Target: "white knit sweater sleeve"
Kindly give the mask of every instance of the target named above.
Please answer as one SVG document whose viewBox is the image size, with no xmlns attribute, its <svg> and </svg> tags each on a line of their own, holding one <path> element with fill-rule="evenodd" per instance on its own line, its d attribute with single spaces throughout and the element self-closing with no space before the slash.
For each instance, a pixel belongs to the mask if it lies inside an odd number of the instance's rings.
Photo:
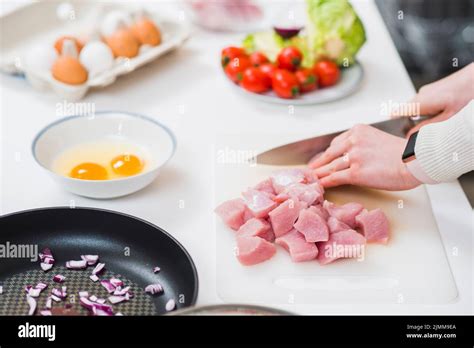
<svg viewBox="0 0 474 348">
<path fill-rule="evenodd" d="M 446 121 L 430 124 L 423 127 L 419 130 L 415 146 L 415 152 L 417 160 L 425 173 L 432 179 L 437 182 L 445 182 L 454 180 L 461 175 L 474 169 L 474 100 L 471 100 L 464 108 L 455 115 Z"/>
</svg>

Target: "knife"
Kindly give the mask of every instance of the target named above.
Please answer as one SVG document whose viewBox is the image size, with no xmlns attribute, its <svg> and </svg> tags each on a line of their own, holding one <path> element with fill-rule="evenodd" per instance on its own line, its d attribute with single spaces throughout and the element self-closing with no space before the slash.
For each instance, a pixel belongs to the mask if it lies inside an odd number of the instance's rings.
<svg viewBox="0 0 474 348">
<path fill-rule="evenodd" d="M 253 161 L 259 164 L 276 165 L 297 165 L 306 164 L 312 157 L 328 148 L 332 140 L 347 130 L 319 136 L 291 143 L 277 147 L 262 153 L 256 156 Z M 426 117 L 418 116 L 416 117 L 401 117 L 371 124 L 370 125 L 378 129 L 399 137 L 405 137 L 410 129 L 422 120 L 426 119 Z"/>
</svg>

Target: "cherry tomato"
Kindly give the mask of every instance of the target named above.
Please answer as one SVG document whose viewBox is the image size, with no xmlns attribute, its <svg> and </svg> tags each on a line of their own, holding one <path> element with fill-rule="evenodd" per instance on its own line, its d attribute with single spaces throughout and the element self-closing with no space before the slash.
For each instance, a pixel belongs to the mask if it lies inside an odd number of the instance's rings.
<svg viewBox="0 0 474 348">
<path fill-rule="evenodd" d="M 340 74 L 340 70 L 338 66 L 333 62 L 328 60 L 324 60 L 316 63 L 313 69 L 318 78 L 319 85 L 322 87 L 325 87 L 333 85 L 339 80 Z"/>
<path fill-rule="evenodd" d="M 260 71 L 262 71 L 268 78 L 267 80 L 269 89 L 272 85 L 272 78 L 273 74 L 277 68 L 273 64 L 269 63 L 266 63 L 259 66 Z"/>
<path fill-rule="evenodd" d="M 298 80 L 300 87 L 301 92 L 309 92 L 317 89 L 317 79 L 316 75 L 313 70 L 309 69 L 298 69 L 295 74 Z"/>
<path fill-rule="evenodd" d="M 297 48 L 289 46 L 289 47 L 283 48 L 277 57 L 278 67 L 281 69 L 285 69 L 289 70 L 294 71 L 300 66 L 303 56 L 301 52 Z"/>
<path fill-rule="evenodd" d="M 230 46 L 223 49 L 221 55 L 221 63 L 224 68 L 225 68 L 230 61 L 235 58 L 242 56 L 246 56 L 246 52 L 242 48 L 231 46 Z"/>
<path fill-rule="evenodd" d="M 239 56 L 241 57 L 236 57 L 231 60 L 227 65 L 225 68 L 225 72 L 230 79 L 235 82 L 238 83 L 242 80 L 244 71 L 248 68 L 251 67 L 251 63 L 249 58 L 245 56 Z"/>
<path fill-rule="evenodd" d="M 269 61 L 267 57 L 263 54 L 259 52 L 253 52 L 249 57 L 251 62 L 253 66 L 259 66 L 265 63 L 268 63 Z"/>
<path fill-rule="evenodd" d="M 256 67 L 250 67 L 244 71 L 243 78 L 241 84 L 243 88 L 249 91 L 257 93 L 261 93 L 266 91 L 270 89 L 271 81 L 269 77 L 259 69 Z"/>
<path fill-rule="evenodd" d="M 300 91 L 298 80 L 295 75 L 295 74 L 287 70 L 281 69 L 277 69 L 274 73 L 272 79 L 272 87 L 274 91 L 279 97 L 288 99 L 293 98 L 299 95 Z"/>
</svg>

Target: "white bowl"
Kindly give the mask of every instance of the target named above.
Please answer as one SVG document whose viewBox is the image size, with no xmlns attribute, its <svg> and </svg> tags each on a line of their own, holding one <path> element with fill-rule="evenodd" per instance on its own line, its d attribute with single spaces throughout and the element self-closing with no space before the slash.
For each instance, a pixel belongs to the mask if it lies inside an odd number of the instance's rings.
<svg viewBox="0 0 474 348">
<path fill-rule="evenodd" d="M 176 140 L 174 135 L 167 127 L 152 119 L 141 115 L 124 112 L 106 111 L 108 112 L 95 112 L 93 116 L 72 116 L 63 118 L 49 125 L 39 132 L 33 141 L 32 148 L 33 156 L 37 163 L 48 172 L 53 179 L 63 188 L 77 195 L 101 199 L 118 197 L 130 194 L 139 190 L 150 184 L 158 175 L 162 167 L 174 154 L 176 147 Z M 128 177 L 108 180 L 82 180 L 60 175 L 53 171 L 53 164 L 59 154 L 66 149 L 82 144 L 111 138 L 122 139 L 129 143 L 136 145 L 146 150 L 153 158 L 153 164 L 141 174 Z"/>
</svg>

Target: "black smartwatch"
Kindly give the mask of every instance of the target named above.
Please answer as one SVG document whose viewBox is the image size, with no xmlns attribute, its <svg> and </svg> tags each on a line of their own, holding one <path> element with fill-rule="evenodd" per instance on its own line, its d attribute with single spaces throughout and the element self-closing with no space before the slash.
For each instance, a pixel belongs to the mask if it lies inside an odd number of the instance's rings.
<svg viewBox="0 0 474 348">
<path fill-rule="evenodd" d="M 418 131 L 417 131 L 410 136 L 407 143 L 402 156 L 402 162 L 407 163 L 415 159 L 416 159 L 415 151 L 415 147 L 416 141 L 418 135 Z"/>
</svg>

